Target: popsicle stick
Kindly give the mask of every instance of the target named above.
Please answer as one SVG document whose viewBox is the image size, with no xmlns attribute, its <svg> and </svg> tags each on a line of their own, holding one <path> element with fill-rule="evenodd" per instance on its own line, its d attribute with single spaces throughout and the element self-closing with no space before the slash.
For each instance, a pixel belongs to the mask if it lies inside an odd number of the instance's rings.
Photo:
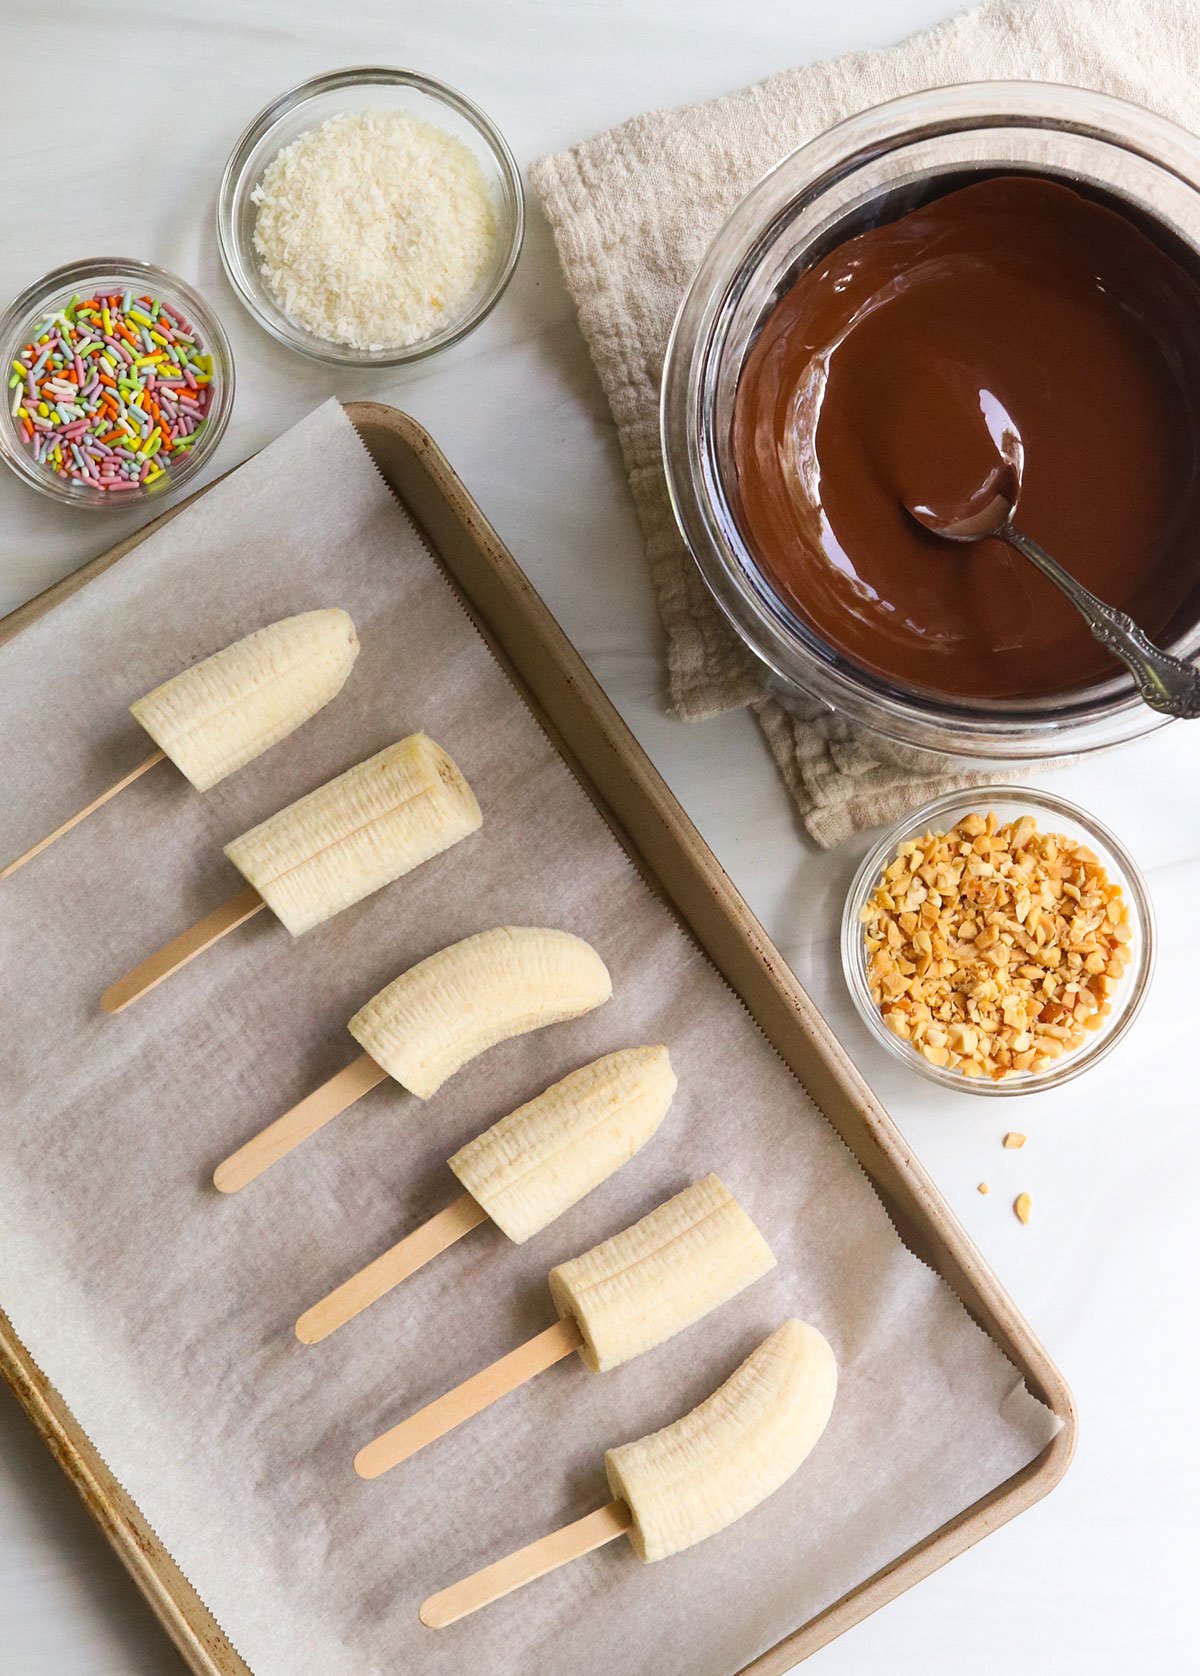
<svg viewBox="0 0 1200 1676">
<path fill-rule="evenodd" d="M 213 1177 L 214 1185 L 223 1193 L 237 1192 L 386 1078 L 388 1073 L 365 1051 L 342 1070 L 260 1132 L 217 1167 Z"/>
<path fill-rule="evenodd" d="M 405 1420 L 357 1452 L 353 1466 L 360 1477 L 373 1480 L 579 1348 L 584 1341 L 575 1320 L 566 1317 Z"/>
<path fill-rule="evenodd" d="M 96 811 L 157 764 L 165 760 L 165 753 L 157 748 L 153 753 L 99 796 L 74 814 L 61 825 L 19 856 L 0 869 L 0 880 L 9 877 Z"/>
<path fill-rule="evenodd" d="M 418 1611 L 421 1622 L 431 1628 L 442 1628 L 533 1581 L 627 1533 L 633 1518 L 625 1501 L 616 1500 L 426 1599 Z"/>
<path fill-rule="evenodd" d="M 253 886 L 248 886 L 233 898 L 206 916 L 137 966 L 132 972 L 108 988 L 101 997 L 101 1008 L 108 1013 L 117 1013 L 144 995 L 231 931 L 246 922 L 267 905 Z"/>
<path fill-rule="evenodd" d="M 489 1217 L 471 1194 L 466 1192 L 302 1314 L 295 1326 L 296 1337 L 304 1344 L 318 1343 L 368 1307 Z"/>
</svg>

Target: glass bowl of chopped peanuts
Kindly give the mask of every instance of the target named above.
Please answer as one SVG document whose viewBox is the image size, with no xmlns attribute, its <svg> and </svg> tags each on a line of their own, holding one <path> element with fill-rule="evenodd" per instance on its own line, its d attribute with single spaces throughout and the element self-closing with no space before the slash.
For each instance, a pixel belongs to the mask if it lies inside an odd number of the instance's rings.
<svg viewBox="0 0 1200 1676">
<path fill-rule="evenodd" d="M 891 1054 L 946 1088 L 1005 1097 L 1057 1087 L 1103 1059 L 1127 1032 L 1143 1005 L 1154 963 L 1153 912 L 1143 876 L 1125 847 L 1090 814 L 1053 794 L 1027 788 L 992 786 L 943 795 L 887 830 L 865 857 L 848 892 L 841 928 L 842 963 L 852 997 L 870 1032 Z"/>
</svg>

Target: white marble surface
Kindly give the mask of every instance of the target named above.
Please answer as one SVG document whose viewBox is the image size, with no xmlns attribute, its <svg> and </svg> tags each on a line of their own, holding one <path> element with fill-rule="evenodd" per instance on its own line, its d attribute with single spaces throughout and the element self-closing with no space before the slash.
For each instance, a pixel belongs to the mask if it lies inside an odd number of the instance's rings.
<svg viewBox="0 0 1200 1676">
<path fill-rule="evenodd" d="M 1179 726 L 1147 743 L 1055 776 L 1054 784 L 1115 827 L 1147 869 L 1162 936 L 1157 980 L 1137 1031 L 1110 1063 L 1058 1093 L 1003 1106 L 940 1092 L 885 1061 L 852 1015 L 837 968 L 835 930 L 840 900 L 865 840 L 823 856 L 804 840 L 752 723 L 740 714 L 695 728 L 663 711 L 660 637 L 614 435 L 536 206 L 518 276 L 501 306 L 475 337 L 433 365 L 402 376 L 339 376 L 276 348 L 239 309 L 221 275 L 211 229 L 216 185 L 226 154 L 249 116 L 278 91 L 319 70 L 360 62 L 407 64 L 445 77 L 473 95 L 501 124 L 522 163 L 643 108 L 712 95 L 792 62 L 892 41 L 942 15 L 950 0 L 860 0 L 855 8 L 781 0 L 433 0 L 403 5 L 373 0 L 332 8 L 315 0 L 179 0 L 171 9 L 130 0 L 117 9 L 64 0 L 51 8 L 10 0 L 0 15 L 4 97 L 0 106 L 1 296 L 68 258 L 118 253 L 153 258 L 197 282 L 222 313 L 238 360 L 238 401 L 217 465 L 230 467 L 329 394 L 394 402 L 430 427 L 773 936 L 874 1083 L 949 1200 L 1066 1372 L 1082 1409 L 1080 1453 L 1064 1484 L 1044 1503 L 816 1657 L 810 1669 L 909 1676 L 1092 1676 L 1182 1669 L 1194 1649 L 1190 1604 L 1200 1472 L 1190 1382 L 1200 1371 L 1194 1324 L 1200 1154 L 1195 1085 L 1195 950 L 1200 943 L 1200 734 Z M 0 1394 L 0 1673 L 4 1676 L 169 1676 L 181 1666 L 8 1394 Z M 0 612 L 16 605 L 131 528 L 137 515 L 65 515 L 3 477 L 0 481 Z M 1034 1222 L 1023 1230 L 1008 1209 L 1017 1189 L 1033 1193 Z M 1002 1152 L 999 1136 L 1014 1123 L 1031 1135 L 1023 1153 Z"/>
</svg>

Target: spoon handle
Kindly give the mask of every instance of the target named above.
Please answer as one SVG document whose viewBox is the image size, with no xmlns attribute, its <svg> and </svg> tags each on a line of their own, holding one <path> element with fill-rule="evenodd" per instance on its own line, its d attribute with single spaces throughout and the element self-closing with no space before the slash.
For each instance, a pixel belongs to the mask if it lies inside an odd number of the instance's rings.
<svg viewBox="0 0 1200 1676">
<path fill-rule="evenodd" d="M 1094 638 L 1122 661 L 1132 674 L 1141 698 L 1151 708 L 1166 715 L 1189 719 L 1200 718 L 1200 668 L 1156 647 L 1129 615 L 1100 600 L 1054 560 L 1038 543 L 1010 526 L 1004 537 L 1070 598 L 1084 618 Z"/>
</svg>

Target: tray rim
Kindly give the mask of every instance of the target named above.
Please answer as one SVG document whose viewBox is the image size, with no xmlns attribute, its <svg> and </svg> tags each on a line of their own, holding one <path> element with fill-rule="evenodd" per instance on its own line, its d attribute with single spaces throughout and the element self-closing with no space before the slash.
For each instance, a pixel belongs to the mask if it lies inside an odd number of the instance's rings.
<svg viewBox="0 0 1200 1676">
<path fill-rule="evenodd" d="M 348 402 L 343 406 L 384 478 L 412 514 L 406 499 L 388 476 L 365 432 L 390 433 L 396 445 L 413 454 L 435 494 L 528 622 L 651 813 L 686 851 L 714 897 L 715 907 L 733 923 L 836 1081 L 840 1092 L 856 1102 L 871 1140 L 923 1208 L 929 1230 L 973 1292 L 980 1307 L 1004 1329 L 1002 1343 L 946 1274 L 937 1272 L 1061 1422 L 1060 1430 L 1033 1461 L 731 1676 L 778 1676 L 1049 1493 L 1067 1472 L 1077 1441 L 1077 1407 L 1062 1374 L 983 1258 L 735 887 L 425 427 L 400 410 L 377 402 Z M 35 1361 L 0 1306 L 0 1373 L 135 1582 L 187 1665 L 198 1676 L 254 1676 Z M 2 645 L 118 561 L 208 490 L 209 483 L 0 619 Z M 640 870 L 656 878 L 637 848 L 488 624 L 481 624 L 486 640 Z M 831 1122 L 893 1214 L 872 1168 L 822 1107 Z M 455 575 L 448 578 L 478 621 L 481 613 Z M 693 939 L 705 945 L 693 924 L 671 905 Z M 447 569 L 434 540 L 426 536 L 438 564 Z"/>
</svg>

